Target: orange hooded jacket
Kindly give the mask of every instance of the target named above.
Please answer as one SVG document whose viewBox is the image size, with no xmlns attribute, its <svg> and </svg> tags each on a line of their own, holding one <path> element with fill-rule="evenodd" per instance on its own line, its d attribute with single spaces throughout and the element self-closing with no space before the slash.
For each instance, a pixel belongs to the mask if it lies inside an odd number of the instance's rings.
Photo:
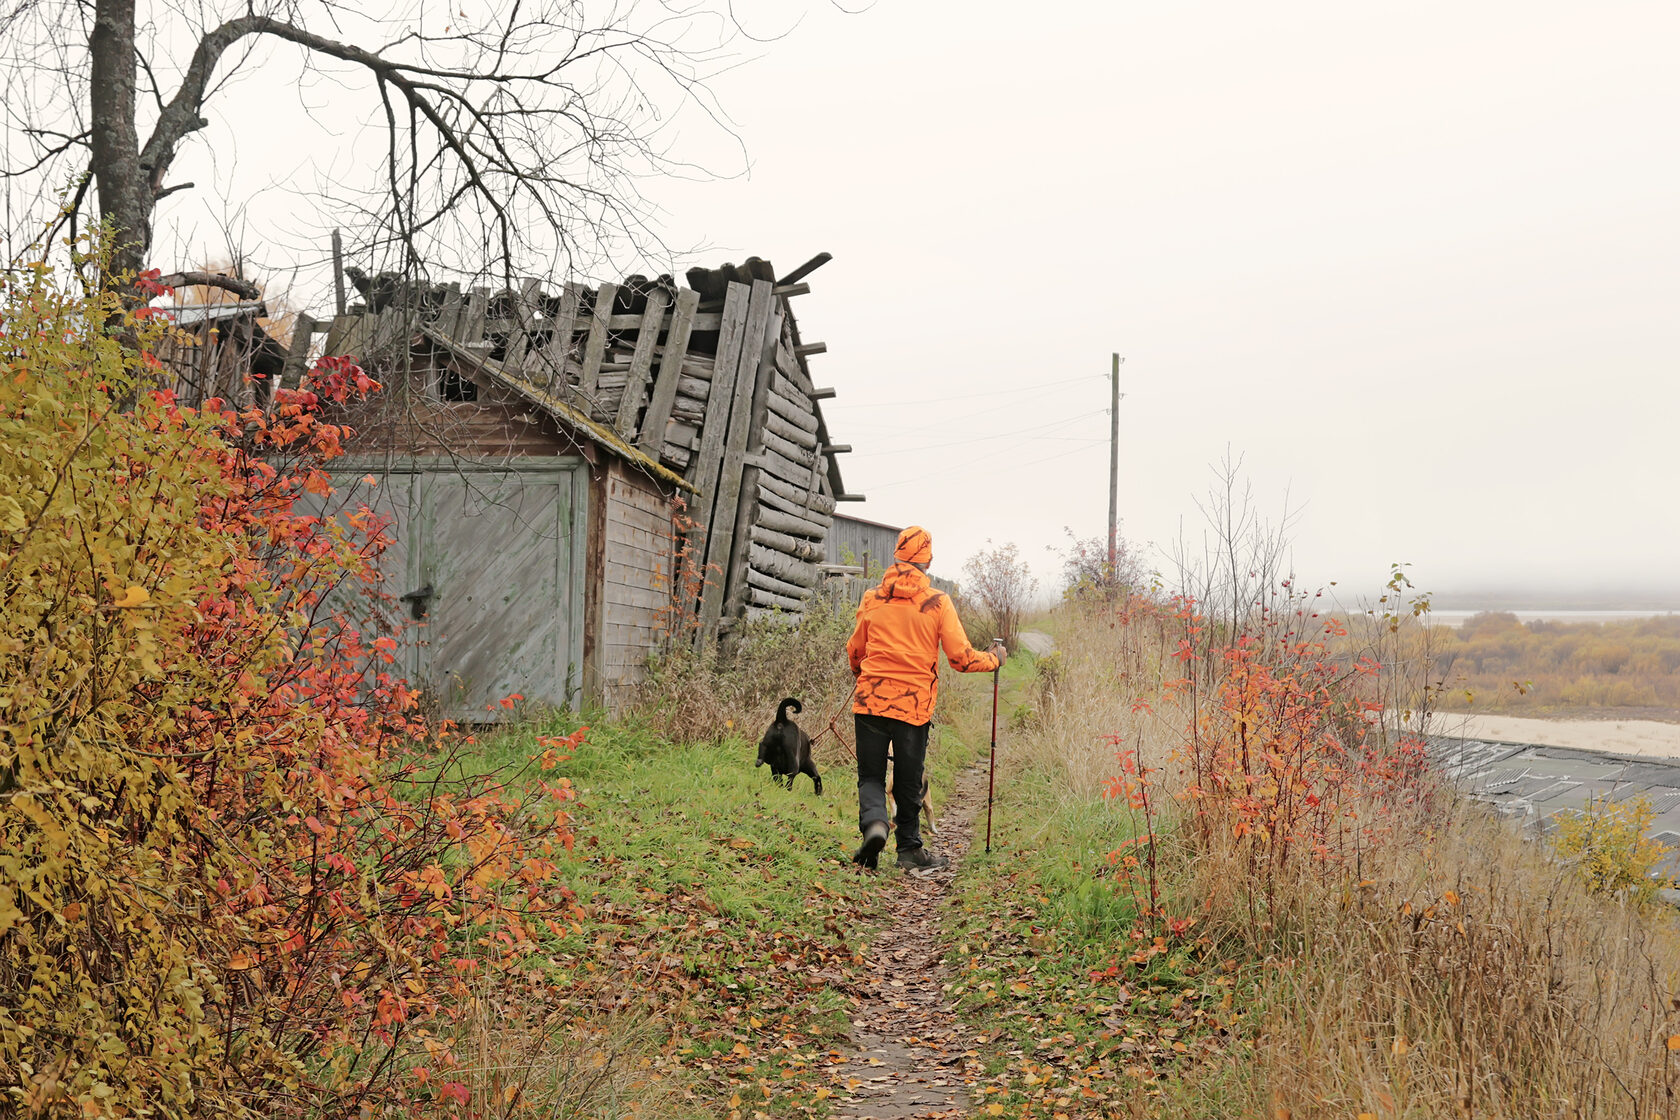
<svg viewBox="0 0 1680 1120">
<path fill-rule="evenodd" d="M 999 667 L 998 657 L 972 648 L 949 597 L 933 589 L 926 574 L 909 563 L 899 562 L 887 570 L 879 587 L 866 591 L 858 608 L 856 626 L 847 646 L 851 668 L 858 678 L 854 712 L 892 718 L 919 725 L 930 721 L 938 691 L 938 651 L 942 647 L 951 666 L 960 672 L 989 672 Z"/>
</svg>

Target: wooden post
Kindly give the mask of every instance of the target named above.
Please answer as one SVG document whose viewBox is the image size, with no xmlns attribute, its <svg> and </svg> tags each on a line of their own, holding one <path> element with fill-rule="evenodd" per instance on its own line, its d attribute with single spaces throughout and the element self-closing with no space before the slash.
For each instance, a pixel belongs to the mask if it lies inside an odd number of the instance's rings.
<svg viewBox="0 0 1680 1120">
<path fill-rule="evenodd" d="M 737 492 L 736 515 L 727 585 L 726 612 L 733 618 L 747 601 L 747 573 L 749 569 L 750 546 L 757 526 L 759 480 L 762 472 L 758 466 L 745 466 Z M 751 402 L 746 457 L 758 456 L 765 446 L 765 422 L 771 383 L 774 377 L 776 349 L 781 338 L 786 306 L 785 300 L 775 299 L 758 356 Z M 786 542 L 792 546 L 796 542 L 790 536 Z"/>
<path fill-rule="evenodd" d="M 617 297 L 618 285 L 610 283 L 602 283 L 597 290 L 588 338 L 585 346 L 578 390 L 585 403 L 585 411 L 593 412 L 598 380 L 610 329 L 613 305 Z"/>
<path fill-rule="evenodd" d="M 1119 423 L 1118 409 L 1121 396 L 1119 389 L 1119 378 L 1120 366 L 1124 359 L 1115 352 L 1112 356 L 1111 389 L 1111 442 L 1108 528 L 1107 579 L 1113 580 L 1117 562 L 1118 494 Z"/>
<path fill-rule="evenodd" d="M 638 430 L 637 421 L 650 376 L 654 350 L 663 327 L 665 311 L 669 303 L 669 295 L 662 289 L 655 289 L 646 294 L 647 301 L 626 379 L 616 411 L 615 428 L 627 440 L 634 440 Z"/>
<path fill-rule="evenodd" d="M 708 594 L 701 608 L 700 631 L 702 640 L 712 640 L 718 633 L 731 570 L 731 562 L 738 502 L 741 498 L 746 452 L 752 425 L 752 411 L 767 330 L 774 302 L 772 282 L 760 280 L 753 282 L 746 324 L 743 333 L 733 397 L 728 413 L 728 431 L 708 535 L 705 562 L 707 571 L 716 572 L 725 585 Z M 713 392 L 717 392 L 717 376 L 714 372 Z"/>
<path fill-rule="evenodd" d="M 347 311 L 347 300 L 343 262 L 342 243 L 341 233 L 338 229 L 334 229 L 331 236 L 331 243 L 335 285 L 336 315 L 343 316 Z"/>
<path fill-rule="evenodd" d="M 699 616 L 704 620 L 709 609 L 715 618 L 720 612 L 725 588 L 719 585 L 721 570 L 706 567 L 713 517 L 732 405 L 743 332 L 750 304 L 750 290 L 745 284 L 731 283 L 727 288 L 713 373 L 703 419 L 699 446 L 689 463 L 687 478 L 699 491 L 692 508 L 697 527 L 691 546 L 704 574 L 698 607 Z M 703 643 L 709 639 L 703 628 L 696 633 L 696 640 Z"/>
<path fill-rule="evenodd" d="M 684 358 L 691 335 L 700 294 L 690 289 L 681 289 L 678 295 L 648 410 L 644 418 L 638 447 L 657 460 L 663 447 L 666 428 L 676 396 Z"/>
</svg>

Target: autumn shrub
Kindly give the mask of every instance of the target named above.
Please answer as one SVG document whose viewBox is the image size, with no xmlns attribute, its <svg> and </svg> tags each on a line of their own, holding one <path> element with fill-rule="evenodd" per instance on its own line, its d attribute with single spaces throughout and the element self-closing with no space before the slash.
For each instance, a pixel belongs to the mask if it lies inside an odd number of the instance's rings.
<svg viewBox="0 0 1680 1120">
<path fill-rule="evenodd" d="M 1445 670 L 1440 702 L 1455 711 L 1545 714 L 1595 710 L 1644 709 L 1669 719 L 1680 707 L 1680 618 L 1669 616 L 1601 622 L 1521 621 L 1509 612 L 1485 612 L 1474 616 L 1457 628 L 1438 626 L 1432 628 L 1439 659 Z"/>
<path fill-rule="evenodd" d="M 1656 816 L 1649 798 L 1642 794 L 1629 800 L 1614 801 L 1608 796 L 1591 798 L 1582 810 L 1562 810 L 1551 818 L 1551 844 L 1560 859 L 1575 869 L 1590 892 L 1604 894 L 1627 893 L 1635 902 L 1650 902 L 1667 882 L 1657 868 L 1674 850 L 1647 834 Z"/>
<path fill-rule="evenodd" d="M 1174 743 L 1162 741 L 1162 719 L 1112 737 L 1121 757 L 1109 788 L 1132 822 L 1110 857 L 1111 883 L 1136 916 L 1137 927 L 1116 946 L 1113 980 L 1139 986 L 1158 960 L 1177 954 L 1216 969 L 1232 996 L 1210 1020 L 1223 1039 L 1215 1053 L 1138 1073 L 1137 1115 L 1285 1115 L 1301 1117 L 1474 1115 L 1492 1117 L 1669 1115 L 1680 1084 L 1680 1011 L 1672 996 L 1680 975 L 1680 924 L 1665 910 L 1639 906 L 1638 890 L 1608 891 L 1581 872 L 1600 857 L 1561 859 L 1477 804 L 1462 800 L 1433 776 L 1420 746 L 1385 727 L 1368 677 L 1378 669 L 1329 655 L 1339 627 L 1306 608 L 1271 619 L 1279 634 L 1237 636 L 1212 674 L 1197 673 L 1194 605 L 1180 602 L 1165 654 L 1181 668 L 1164 690 L 1181 712 L 1192 681 L 1212 679 Z M 1627 822 L 1613 829 L 1597 817 L 1601 855 L 1639 851 Z"/>
<path fill-rule="evenodd" d="M 302 389 L 278 391 L 274 412 L 184 409 L 156 385 L 156 312 L 65 291 L 49 268 L 15 270 L 0 296 L 0 1081 L 1 1113 L 31 1116 L 402 1116 L 419 1107 L 466 1116 L 477 1108 L 442 1028 L 470 1007 L 475 982 L 488 975 L 506 991 L 526 982 L 521 963 L 545 927 L 564 919 L 568 898 L 551 877 L 551 854 L 568 841 L 565 783 L 494 775 L 443 782 L 441 757 L 466 743 L 417 719 L 415 693 L 389 673 L 394 641 L 350 628 L 332 603 L 371 583 L 385 533 L 365 507 L 330 517 L 303 514 L 299 496 L 331 494 L 323 465 L 337 453 L 343 431 L 319 419 L 322 404 L 376 388 L 350 362 L 324 359 Z M 576 739 L 545 744 L 551 765 Z"/>
</svg>

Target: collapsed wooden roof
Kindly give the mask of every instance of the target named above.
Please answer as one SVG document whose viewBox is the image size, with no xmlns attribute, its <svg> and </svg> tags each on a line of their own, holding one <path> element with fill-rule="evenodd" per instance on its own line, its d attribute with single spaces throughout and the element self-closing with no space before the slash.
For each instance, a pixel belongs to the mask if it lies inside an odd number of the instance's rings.
<svg viewBox="0 0 1680 1120">
<path fill-rule="evenodd" d="M 575 282 L 524 281 L 516 291 L 411 285 L 394 278 L 351 274 L 367 303 L 333 322 L 325 350 L 361 356 L 421 339 L 470 371 L 530 403 L 569 429 L 694 496 L 689 511 L 697 525 L 688 546 L 712 577 L 697 604 L 703 634 L 715 634 L 726 619 L 772 610 L 798 612 L 817 583 L 826 534 L 836 502 L 863 500 L 845 491 L 837 457 L 851 448 L 833 443 L 819 403 L 835 391 L 814 385 L 807 360 L 827 347 L 802 341 L 790 301 L 811 291 L 804 278 L 830 258 L 825 253 L 780 278 L 769 262 L 755 257 L 740 265 L 689 269 L 684 287 L 670 277 L 634 277 L 592 289 Z M 291 376 L 301 369 L 307 342 L 294 344 Z M 306 341 L 317 326 L 305 321 L 297 333 Z"/>
</svg>

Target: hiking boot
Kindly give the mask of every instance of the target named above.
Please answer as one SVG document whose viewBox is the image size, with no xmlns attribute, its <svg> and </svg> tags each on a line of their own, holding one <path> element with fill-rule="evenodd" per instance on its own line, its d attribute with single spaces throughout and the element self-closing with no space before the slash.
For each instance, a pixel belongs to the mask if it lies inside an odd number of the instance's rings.
<svg viewBox="0 0 1680 1120">
<path fill-rule="evenodd" d="M 852 858 L 853 862 L 867 869 L 876 869 L 878 865 L 878 856 L 885 844 L 889 829 L 885 822 L 874 822 L 867 826 L 864 831 L 862 844 Z"/>
<path fill-rule="evenodd" d="M 924 846 L 899 852 L 897 861 L 900 869 L 910 871 L 933 871 L 943 869 L 950 865 L 947 857 L 929 854 Z"/>
</svg>

